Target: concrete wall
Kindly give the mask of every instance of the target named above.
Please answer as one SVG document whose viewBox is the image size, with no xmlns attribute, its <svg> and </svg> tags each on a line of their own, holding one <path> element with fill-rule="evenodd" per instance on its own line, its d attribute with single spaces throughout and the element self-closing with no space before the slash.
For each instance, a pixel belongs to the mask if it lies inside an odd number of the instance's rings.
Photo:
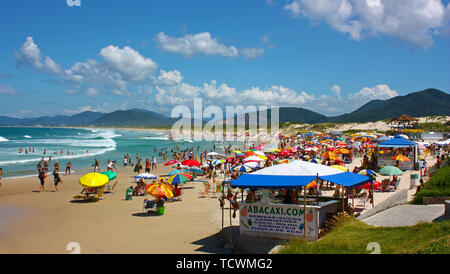
<svg viewBox="0 0 450 274">
<path fill-rule="evenodd" d="M 373 208 L 369 210 L 365 213 L 356 218 L 362 220 L 363 220 L 375 214 L 390 208 L 398 205 L 407 204 L 408 202 L 408 190 L 399 190 L 399 191 L 384 201 L 377 205 Z"/>
</svg>

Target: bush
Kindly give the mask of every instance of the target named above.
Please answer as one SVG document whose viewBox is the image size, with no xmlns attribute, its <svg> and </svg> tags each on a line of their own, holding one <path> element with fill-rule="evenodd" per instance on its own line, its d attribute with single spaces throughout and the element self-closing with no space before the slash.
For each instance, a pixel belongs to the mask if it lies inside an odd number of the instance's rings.
<svg viewBox="0 0 450 274">
<path fill-rule="evenodd" d="M 438 170 L 425 185 L 417 194 L 414 198 L 412 202 L 414 204 L 423 204 L 423 197 L 450 197 L 450 166 L 445 166 Z"/>
</svg>

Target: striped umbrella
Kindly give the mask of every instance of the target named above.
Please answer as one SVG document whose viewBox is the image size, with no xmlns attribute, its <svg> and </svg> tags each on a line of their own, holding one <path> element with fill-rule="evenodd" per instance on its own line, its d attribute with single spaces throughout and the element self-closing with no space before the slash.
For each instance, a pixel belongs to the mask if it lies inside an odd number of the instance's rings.
<svg viewBox="0 0 450 274">
<path fill-rule="evenodd" d="M 364 169 L 360 171 L 359 170 L 358 174 L 368 176 L 376 176 L 377 174 L 373 171 L 369 169 Z"/>
<path fill-rule="evenodd" d="M 176 175 L 184 172 L 180 171 L 182 170 L 177 169 L 173 170 L 167 174 L 170 176 Z"/>
<path fill-rule="evenodd" d="M 246 172 L 244 173 L 250 172 L 253 170 L 249 167 L 242 165 L 238 165 L 240 166 L 236 166 L 232 168 L 234 172 L 235 171 L 240 172 Z"/>
<path fill-rule="evenodd" d="M 142 174 L 138 174 L 138 175 L 134 177 L 137 179 L 157 179 L 157 176 L 154 175 L 149 173 L 140 173 Z"/>
<path fill-rule="evenodd" d="M 172 165 L 177 163 L 179 162 L 175 160 L 172 160 L 168 161 L 168 162 L 163 165 L 166 166 Z"/>
<path fill-rule="evenodd" d="M 215 160 L 210 163 L 215 166 L 226 162 L 225 160 Z"/>
<path fill-rule="evenodd" d="M 183 173 L 175 175 L 172 176 L 167 180 L 169 184 L 173 184 L 171 185 L 178 184 L 182 184 L 188 182 L 191 178 L 193 176 Z"/>
</svg>

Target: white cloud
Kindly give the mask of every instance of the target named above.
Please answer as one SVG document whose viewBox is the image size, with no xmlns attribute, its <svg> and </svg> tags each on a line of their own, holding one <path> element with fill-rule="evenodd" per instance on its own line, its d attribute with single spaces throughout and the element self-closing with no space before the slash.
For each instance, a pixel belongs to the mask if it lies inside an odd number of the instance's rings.
<svg viewBox="0 0 450 274">
<path fill-rule="evenodd" d="M 250 59 L 257 58 L 264 54 L 265 51 L 264 48 L 245 48 L 241 49 L 241 51 L 242 54 L 245 58 Z"/>
<path fill-rule="evenodd" d="M 204 32 L 196 34 L 186 34 L 185 36 L 177 38 L 168 36 L 163 32 L 161 32 L 156 35 L 155 40 L 158 44 L 160 48 L 168 52 L 181 54 L 188 57 L 194 56 L 200 54 L 204 54 L 209 56 L 213 56 L 218 55 L 225 57 L 236 57 L 240 54 L 237 48 L 233 46 L 227 46 L 219 42 L 217 38 L 213 38 L 209 32 Z"/>
<path fill-rule="evenodd" d="M 18 93 L 15 89 L 8 85 L 3 85 L 5 84 L 0 83 L 0 95 L 4 95 L 15 96 L 19 95 L 19 91 Z"/>
<path fill-rule="evenodd" d="M 179 84 L 183 79 L 183 77 L 179 71 L 178 70 L 168 71 L 161 70 L 160 73 L 160 75 L 158 77 L 158 84 L 169 85 Z"/>
<path fill-rule="evenodd" d="M 148 79 L 152 75 L 154 71 L 158 66 L 154 61 L 149 58 L 146 58 L 133 49 L 127 46 L 121 49 L 117 46 L 111 45 L 100 50 L 100 55 L 104 61 L 106 66 L 107 66 L 112 70 L 119 72 L 124 77 L 133 81 L 143 81 Z"/>
<path fill-rule="evenodd" d="M 445 16 L 445 7 L 441 0 L 328 0 L 296 0 L 288 4 L 283 8 L 288 11 L 295 17 L 304 17 L 314 22 L 324 21 L 333 28 L 340 32 L 349 34 L 352 39 L 359 40 L 367 36 L 375 36 L 381 34 L 406 41 L 416 47 L 428 48 L 433 45 L 433 37 L 442 28 L 448 25 L 449 18 Z"/>
<path fill-rule="evenodd" d="M 44 62 L 42 62 L 43 57 L 42 56 L 39 48 L 34 42 L 33 37 L 27 37 L 25 42 L 19 50 L 19 52 L 15 52 L 14 55 L 17 62 L 22 65 L 29 66 L 41 71 L 46 72 L 44 73 L 59 74 L 63 72 L 59 65 L 55 62 L 49 57 L 47 55 L 44 59 Z"/>
<path fill-rule="evenodd" d="M 68 89 L 63 92 L 68 95 L 72 95 L 76 93 L 78 91 L 75 89 Z"/>
<path fill-rule="evenodd" d="M 390 89 L 389 85 L 381 84 L 371 88 L 365 87 L 363 88 L 357 92 L 349 95 L 349 99 L 357 101 L 362 103 L 363 102 L 367 102 L 371 100 L 375 100 L 378 99 L 383 100 L 390 99 L 394 97 L 399 96 L 398 95 L 397 91 Z"/>
<path fill-rule="evenodd" d="M 85 91 L 85 93 L 86 95 L 91 98 L 95 98 L 99 93 L 100 92 L 96 89 L 91 87 L 89 88 Z"/>
</svg>

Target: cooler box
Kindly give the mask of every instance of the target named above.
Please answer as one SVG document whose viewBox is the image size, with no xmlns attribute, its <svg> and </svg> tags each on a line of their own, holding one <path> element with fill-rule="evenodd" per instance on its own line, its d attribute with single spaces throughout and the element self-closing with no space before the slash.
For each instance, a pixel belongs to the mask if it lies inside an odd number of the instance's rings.
<svg viewBox="0 0 450 274">
<path fill-rule="evenodd" d="M 417 174 L 411 174 L 410 177 L 410 187 L 411 189 L 416 187 L 419 186 L 419 175 Z"/>
</svg>

